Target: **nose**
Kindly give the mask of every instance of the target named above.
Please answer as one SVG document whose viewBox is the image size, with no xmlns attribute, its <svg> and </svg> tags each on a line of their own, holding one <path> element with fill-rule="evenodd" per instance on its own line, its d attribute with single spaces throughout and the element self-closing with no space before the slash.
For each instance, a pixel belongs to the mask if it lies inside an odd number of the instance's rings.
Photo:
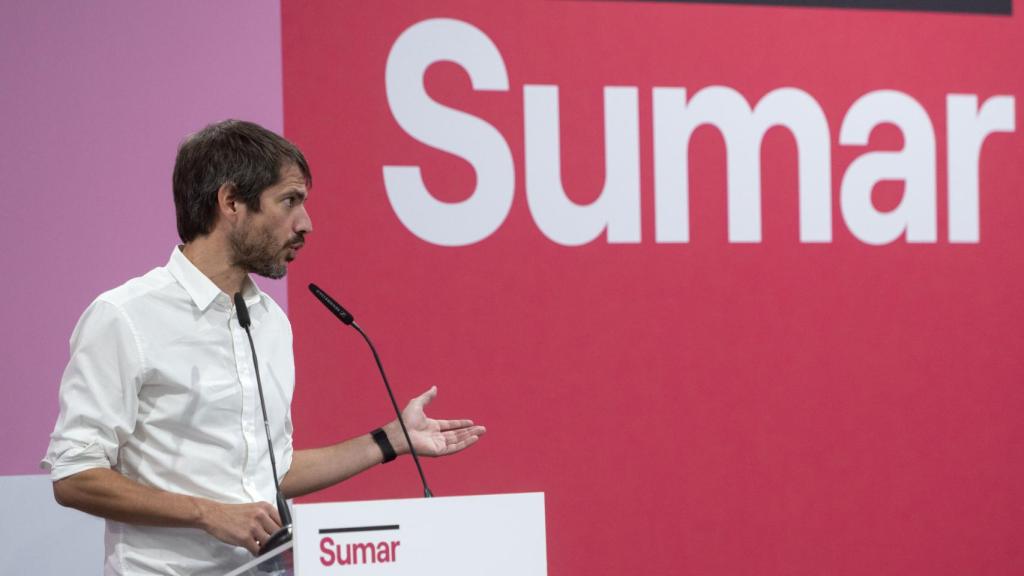
<svg viewBox="0 0 1024 576">
<path fill-rule="evenodd" d="M 302 206 L 295 225 L 295 232 L 303 235 L 313 231 L 311 218 L 305 206 Z"/>
</svg>

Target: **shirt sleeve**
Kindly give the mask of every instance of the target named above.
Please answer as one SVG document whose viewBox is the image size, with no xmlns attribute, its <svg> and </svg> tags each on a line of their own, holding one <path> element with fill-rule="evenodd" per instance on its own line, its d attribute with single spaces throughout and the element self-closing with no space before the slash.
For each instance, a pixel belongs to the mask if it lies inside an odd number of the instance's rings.
<svg viewBox="0 0 1024 576">
<path fill-rule="evenodd" d="M 59 395 L 60 411 L 45 458 L 41 461 L 41 468 L 49 471 L 53 482 L 91 468 L 110 468 L 117 465 L 119 448 L 134 429 L 138 408 L 138 389 L 145 364 L 138 339 L 128 317 L 112 303 L 98 300 L 87 309 L 79 321 L 71 338 L 71 357 L 61 381 Z"/>
</svg>

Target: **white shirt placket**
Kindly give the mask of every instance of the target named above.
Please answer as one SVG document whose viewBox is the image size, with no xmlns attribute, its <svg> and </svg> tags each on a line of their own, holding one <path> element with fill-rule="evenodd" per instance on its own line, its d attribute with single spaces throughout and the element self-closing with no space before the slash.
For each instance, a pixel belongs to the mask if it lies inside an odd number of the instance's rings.
<svg viewBox="0 0 1024 576">
<path fill-rule="evenodd" d="M 236 369 L 242 394 L 241 432 L 245 443 L 245 456 L 241 480 L 243 488 L 252 501 L 259 501 L 258 492 L 254 484 L 254 475 L 259 473 L 254 468 L 259 461 L 259 453 L 261 446 L 257 440 L 258 392 L 251 351 L 247 336 L 243 328 L 238 324 L 236 312 L 232 309 L 229 319 L 232 335 Z M 264 442 L 262 450 L 266 450 Z"/>
</svg>

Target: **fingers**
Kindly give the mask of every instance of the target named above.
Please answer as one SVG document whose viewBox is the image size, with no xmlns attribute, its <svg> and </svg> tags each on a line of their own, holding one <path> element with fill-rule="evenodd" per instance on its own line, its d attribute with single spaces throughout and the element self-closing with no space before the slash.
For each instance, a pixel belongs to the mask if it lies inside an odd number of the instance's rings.
<svg viewBox="0 0 1024 576">
<path fill-rule="evenodd" d="M 459 420 L 436 420 L 439 426 L 439 431 L 446 431 L 467 428 L 473 426 L 473 420 L 461 419 Z"/>
<path fill-rule="evenodd" d="M 444 446 L 437 455 L 450 455 L 461 451 L 475 444 L 486 431 L 485 427 L 479 426 L 470 426 L 444 432 L 442 434 L 444 441 Z"/>
<path fill-rule="evenodd" d="M 282 525 L 280 517 L 276 507 L 266 502 L 260 502 L 261 510 L 263 514 L 256 516 L 263 529 L 270 534 L 272 534 L 278 530 Z"/>
<path fill-rule="evenodd" d="M 487 430 L 482 426 L 475 425 L 471 419 L 434 420 L 426 416 L 424 409 L 437 395 L 437 387 L 433 386 L 427 391 L 411 400 L 403 414 L 407 421 L 411 423 L 409 429 L 412 435 L 420 435 L 412 441 L 416 446 L 417 453 L 430 456 L 441 456 L 456 453 L 476 443 Z"/>
<path fill-rule="evenodd" d="M 244 544 L 244 546 L 253 556 L 257 556 L 263 540 L 262 540 L 257 537 L 254 537 Z"/>
<path fill-rule="evenodd" d="M 278 528 L 284 525 L 282 521 L 277 507 L 267 502 L 262 502 L 264 510 L 268 513 L 275 523 Z"/>
<path fill-rule="evenodd" d="M 258 552 L 263 543 L 267 542 L 270 538 L 281 526 L 279 514 L 274 506 L 266 502 L 260 502 L 256 504 L 257 508 L 251 520 L 250 533 L 251 537 L 246 546 L 255 556 Z"/>
<path fill-rule="evenodd" d="M 204 529 L 219 540 L 245 548 L 255 555 L 259 550 L 261 544 L 266 542 L 281 526 L 279 515 L 274 506 L 266 502 L 260 502 L 249 504 L 215 504 L 211 507 L 207 506 L 208 515 Z"/>
<path fill-rule="evenodd" d="M 486 433 L 486 429 L 482 426 L 472 426 L 444 432 L 444 436 L 447 443 L 459 442 L 471 436 L 475 436 L 478 437 Z"/>
<path fill-rule="evenodd" d="M 479 440 L 479 436 L 474 434 L 462 434 L 457 438 L 453 439 L 447 443 L 445 455 L 449 455 L 459 452 L 473 445 Z"/>
</svg>

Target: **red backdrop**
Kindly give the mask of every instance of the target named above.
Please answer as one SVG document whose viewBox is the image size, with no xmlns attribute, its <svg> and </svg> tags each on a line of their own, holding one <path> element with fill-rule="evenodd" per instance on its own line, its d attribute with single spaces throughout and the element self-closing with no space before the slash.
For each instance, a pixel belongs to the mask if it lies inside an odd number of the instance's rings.
<svg viewBox="0 0 1024 576">
<path fill-rule="evenodd" d="M 369 430 L 390 418 L 371 356 L 355 333 L 338 324 L 304 289 L 313 280 L 349 307 L 376 342 L 397 392 L 404 399 L 438 383 L 435 416 L 470 416 L 490 429 L 481 445 L 455 458 L 424 463 L 437 495 L 540 491 L 546 492 L 550 574 L 856 575 L 1010 574 L 1024 567 L 1024 447 L 1021 442 L 1024 360 L 1020 217 L 1024 213 L 1023 142 L 1015 130 L 988 137 L 980 157 L 980 242 L 951 243 L 948 236 L 946 94 L 1016 95 L 1024 84 L 1021 18 L 847 10 L 618 2 L 284 2 L 283 6 L 285 133 L 306 151 L 315 175 L 309 203 L 315 231 L 289 276 L 289 308 L 295 329 L 299 385 L 294 408 L 297 446 L 310 446 Z M 655 237 L 652 89 L 682 87 L 691 95 L 710 86 L 730 86 L 753 105 L 775 88 L 796 87 L 814 97 L 827 119 L 831 143 L 832 241 L 800 242 L 796 144 L 786 129 L 768 130 L 762 149 L 762 241 L 730 243 L 726 216 L 726 147 L 715 127 L 698 127 L 689 145 L 690 241 L 660 244 Z M 508 144 L 514 164 L 514 199 L 502 225 L 477 243 L 447 247 L 423 240 L 399 220 L 384 188 L 384 166 L 421 166 L 425 186 L 439 199 L 453 203 L 470 198 L 478 180 L 470 161 L 420 143 L 399 126 L 385 92 L 385 69 L 395 40 L 412 25 L 443 16 L 481 30 L 496 46 L 507 70 L 508 90 L 475 91 L 465 70 L 451 61 L 431 65 L 424 80 L 430 98 L 490 123 Z M 570 198 L 583 205 L 598 198 L 604 184 L 604 86 L 637 87 L 639 123 L 641 241 L 611 244 L 604 235 L 575 248 L 553 242 L 539 229 L 525 197 L 524 86 L 559 86 L 562 182 Z M 868 245 L 850 232 L 840 208 L 840 183 L 852 161 L 870 151 L 900 151 L 905 136 L 891 123 L 874 130 L 867 146 L 840 145 L 839 129 L 855 100 L 875 90 L 897 90 L 921 104 L 934 128 L 937 240 Z M 400 461 L 315 496 L 317 500 L 415 497 L 419 491 L 411 461 Z M 904 184 L 895 178 L 874 188 L 876 210 L 896 210 Z"/>
</svg>

